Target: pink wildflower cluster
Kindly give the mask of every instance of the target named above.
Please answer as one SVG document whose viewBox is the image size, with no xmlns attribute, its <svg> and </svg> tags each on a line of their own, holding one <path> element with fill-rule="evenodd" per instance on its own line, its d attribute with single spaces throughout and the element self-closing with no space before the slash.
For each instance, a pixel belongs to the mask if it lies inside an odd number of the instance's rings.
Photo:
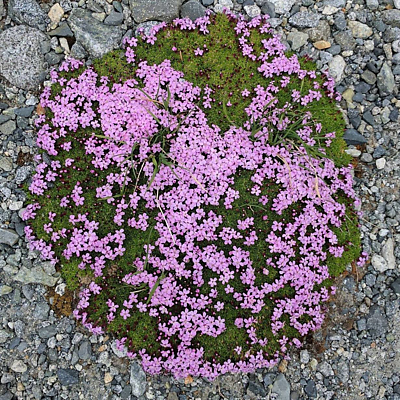
<svg viewBox="0 0 400 400">
<path fill-rule="evenodd" d="M 61 93 L 52 98 L 48 89 L 42 95 L 41 104 L 52 111 L 51 121 L 41 118 L 37 144 L 52 157 L 80 145 L 91 158 L 91 172 L 112 170 L 95 190 L 96 198 L 113 205 L 116 230 L 100 236 L 99 227 L 104 221 L 87 218 L 85 211 L 88 184 L 70 181 L 70 194 L 59 199 L 59 208 L 69 216 L 69 227 L 58 229 L 56 212 L 48 216 L 45 229 L 50 240 L 36 239 L 30 226 L 26 226 L 26 234 L 33 248 L 41 251 L 43 257 L 57 262 L 54 249 L 67 240 L 61 256 L 66 260 L 79 259 L 79 269 L 90 268 L 98 279 L 82 291 L 74 316 L 96 334 L 104 331 L 92 320 L 87 310 L 92 300 L 100 294 L 107 279 L 103 270 L 125 253 L 126 228 L 136 230 L 135 235 L 144 235 L 151 225 L 157 233 L 157 240 L 144 246 L 144 256 L 131 260 L 133 271 L 122 276 L 121 283 L 131 287 L 130 295 L 120 305 L 110 298 L 106 300 L 108 324 L 118 317 L 128 321 L 134 313 L 148 313 L 158 324 L 158 340 L 162 348 L 159 356 L 154 356 L 145 349 L 136 349 L 146 370 L 151 373 L 170 371 L 178 378 L 191 374 L 212 378 L 227 372 L 251 372 L 258 368 L 272 366 L 291 343 L 300 346 L 298 339 L 290 340 L 281 334 L 287 323 L 303 336 L 320 327 L 324 318 L 321 304 L 328 299 L 331 290 L 318 286 L 329 277 L 326 261 L 329 254 L 339 258 L 344 251 L 331 227 L 341 227 L 347 207 L 337 200 L 340 192 L 355 201 L 350 168 L 338 168 L 328 159 L 311 159 L 303 149 L 289 144 L 274 146 L 267 141 L 271 130 L 284 131 L 293 123 L 287 114 L 298 101 L 303 105 L 319 101 L 323 93 L 317 84 L 304 97 L 294 90 L 291 102 L 277 108 L 277 94 L 294 76 L 315 78 L 315 73 L 302 70 L 296 57 L 285 57 L 283 45 L 276 36 L 262 41 L 264 50 L 258 57 L 249 41 L 250 29 L 257 28 L 262 33 L 272 33 L 265 18 L 255 18 L 249 23 L 240 18 L 235 29 L 243 55 L 260 63 L 259 72 L 273 80 L 267 87 L 258 86 L 253 93 L 247 90 L 242 94 L 253 98 L 247 110 L 248 121 L 223 133 L 215 125 L 209 126 L 206 115 L 197 105 L 204 99 L 206 109 L 212 106 L 212 89 L 202 90 L 184 79 L 184 75 L 172 68 L 169 60 L 150 66 L 144 61 L 138 63 L 134 79 L 111 85 L 89 68 L 67 81 L 54 72 L 51 78 L 62 86 Z M 205 349 L 194 345 L 199 336 L 219 337 L 232 323 L 248 335 L 248 343 L 266 347 L 268 339 L 257 335 L 257 317 L 276 292 L 286 287 L 294 288 L 295 296 L 274 300 L 271 321 L 273 333 L 279 337 L 280 350 L 274 354 L 246 351 L 240 361 L 212 362 L 204 359 Z M 271 255 L 260 267 L 251 260 L 249 249 L 259 241 L 260 233 L 254 227 L 254 217 L 242 217 L 239 213 L 236 226 L 227 226 L 224 215 L 204 209 L 209 206 L 222 206 L 228 211 L 241 196 L 233 187 L 237 174 L 242 170 L 252 171 L 251 190 L 260 208 L 267 208 L 280 215 L 296 204 L 302 204 L 290 221 L 274 222 L 264 239 Z M 67 156 L 65 162 L 40 163 L 30 186 L 31 192 L 46 201 L 46 194 L 55 180 L 64 179 L 76 165 L 75 161 Z M 332 139 L 332 134 L 313 124 L 311 115 L 306 115 L 297 133 L 309 145 L 315 132 Z M 174 22 L 176 27 L 208 33 L 209 15 L 194 22 L 183 18 Z M 252 316 L 228 322 L 224 317 L 225 304 L 220 298 L 229 295 L 231 305 L 248 313 Z M 136 38 L 127 41 L 126 57 L 129 62 L 135 63 Z M 257 274 L 268 275 L 271 268 L 279 272 L 271 283 L 257 284 Z M 33 220 L 40 211 L 40 202 L 26 207 L 25 220 Z M 154 138 L 161 130 L 170 144 L 167 154 Z M 280 189 L 271 199 L 264 190 L 272 180 Z M 82 139 L 74 139 L 74 134 L 80 127 L 92 132 Z M 170 163 L 161 164 L 156 174 L 154 160 L 167 156 Z M 125 185 L 136 188 L 131 194 L 117 196 Z M 136 180 L 131 170 L 140 171 L 146 179 L 145 183 Z M 215 244 L 218 240 L 233 247 L 228 253 Z M 71 61 L 61 69 L 77 68 L 80 63 Z M 158 28 L 145 39 L 154 44 Z M 252 127 L 257 123 L 261 127 L 253 139 Z M 206 279 L 206 271 L 212 271 L 218 278 Z M 236 291 L 234 281 L 239 281 L 245 290 Z M 137 293 L 136 287 L 147 287 L 144 295 Z M 119 342 L 119 346 L 129 345 L 125 335 Z M 200 57 L 206 49 L 196 48 L 194 53 Z M 199 291 L 204 285 L 211 289 L 205 294 Z M 325 89 L 333 95 L 333 86 L 329 83 Z M 94 133 L 99 127 L 103 132 L 101 136 Z M 191 281 L 193 289 L 184 284 Z M 160 107 L 168 100 L 168 107 Z"/>
</svg>

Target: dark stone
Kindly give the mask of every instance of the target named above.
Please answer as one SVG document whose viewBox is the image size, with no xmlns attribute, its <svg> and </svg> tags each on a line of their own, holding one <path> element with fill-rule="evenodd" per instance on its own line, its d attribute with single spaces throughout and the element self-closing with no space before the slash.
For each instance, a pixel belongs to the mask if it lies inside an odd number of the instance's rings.
<svg viewBox="0 0 400 400">
<path fill-rule="evenodd" d="M 31 116 L 33 111 L 36 108 L 33 106 L 29 106 L 27 107 L 19 108 L 15 110 L 14 111 L 15 115 L 28 118 L 29 117 Z"/>
<path fill-rule="evenodd" d="M 49 36 L 64 37 L 73 37 L 74 35 L 67 23 L 63 22 L 65 23 L 62 23 L 55 29 L 48 32 Z"/>
<path fill-rule="evenodd" d="M 383 335 L 387 332 L 388 324 L 386 317 L 382 309 L 378 305 L 373 305 L 370 310 L 367 320 L 367 328 L 372 338 L 377 338 Z"/>
<path fill-rule="evenodd" d="M 395 9 L 391 9 L 389 10 L 385 10 L 381 13 L 382 21 L 387 24 L 392 26 L 400 28 L 400 10 Z"/>
<path fill-rule="evenodd" d="M 58 378 L 60 382 L 63 386 L 67 386 L 74 385 L 79 383 L 79 373 L 77 370 L 71 369 L 59 369 L 57 372 Z"/>
<path fill-rule="evenodd" d="M 209 6 L 214 4 L 214 0 L 202 0 L 202 4 L 205 6 Z"/>
<path fill-rule="evenodd" d="M 393 282 L 392 282 L 390 286 L 393 291 L 397 294 L 400 294 L 400 277 L 398 278 Z"/>
<path fill-rule="evenodd" d="M 367 142 L 367 141 L 357 130 L 353 129 L 349 128 L 351 129 L 346 129 L 345 134 L 344 132 L 343 138 L 349 146 L 350 145 L 354 145 L 363 144 Z"/>
<path fill-rule="evenodd" d="M 187 17 L 194 21 L 199 18 L 204 17 L 206 9 L 203 5 L 202 5 L 196 0 L 189 0 L 188 2 L 181 6 L 181 17 L 183 18 Z"/>
<path fill-rule="evenodd" d="M 258 383 L 253 381 L 249 381 L 247 391 L 252 393 L 258 397 L 256 398 L 264 397 L 268 394 L 267 393 L 263 387 Z"/>
<path fill-rule="evenodd" d="M 79 353 L 79 358 L 83 360 L 87 360 L 91 358 L 92 352 L 91 345 L 89 341 L 86 341 L 82 342 L 79 348 L 78 355 Z"/>
<path fill-rule="evenodd" d="M 376 74 L 379 73 L 379 68 L 377 68 L 376 64 L 372 62 L 368 62 L 366 65 L 367 69 Z"/>
<path fill-rule="evenodd" d="M 7 392 L 1 395 L 0 396 L 0 400 L 12 400 L 14 397 L 12 393 L 8 391 Z"/>
<path fill-rule="evenodd" d="M 119 395 L 123 400 L 128 399 L 130 398 L 131 392 L 131 387 L 128 383 L 128 386 L 127 384 Z"/>
<path fill-rule="evenodd" d="M 117 26 L 121 25 L 123 22 L 124 18 L 123 14 L 115 11 L 113 11 L 105 18 L 104 22 L 106 25 Z"/>
<path fill-rule="evenodd" d="M 389 119 L 393 122 L 397 122 L 399 116 L 399 112 L 398 108 L 394 108 L 390 113 L 389 115 Z"/>
<path fill-rule="evenodd" d="M 261 13 L 265 15 L 269 15 L 271 18 L 275 18 L 276 17 L 275 6 L 274 4 L 268 1 L 261 7 Z"/>
<path fill-rule="evenodd" d="M 10 341 L 9 345 L 9 349 L 14 349 L 19 346 L 20 342 L 21 342 L 21 338 L 19 337 L 15 337 Z"/>
<path fill-rule="evenodd" d="M 365 82 L 361 82 L 355 86 L 355 91 L 361 93 L 365 94 L 366 93 L 370 90 L 371 86 Z"/>
<path fill-rule="evenodd" d="M 370 111 L 365 111 L 362 116 L 363 120 L 367 122 L 369 125 L 373 126 L 375 125 L 375 121 L 374 117 Z"/>
<path fill-rule="evenodd" d="M 11 118 L 11 116 L 10 115 L 6 115 L 0 114 L 0 125 L 10 120 Z"/>
<path fill-rule="evenodd" d="M 316 398 L 317 396 L 317 390 L 316 385 L 314 381 L 310 379 L 307 383 L 307 384 L 304 389 L 307 395 L 312 398 Z"/>
<path fill-rule="evenodd" d="M 123 9 L 121 3 L 118 1 L 113 1 L 113 3 L 112 3 L 115 10 L 120 13 L 123 13 Z"/>
<path fill-rule="evenodd" d="M 4 110 L 8 108 L 8 105 L 5 103 L 0 102 L 0 110 Z"/>
<path fill-rule="evenodd" d="M 382 21 L 380 19 L 376 19 L 373 24 L 374 26 L 378 31 L 383 33 L 387 29 L 387 25 Z"/>
<path fill-rule="evenodd" d="M 52 51 L 46 54 L 45 55 L 45 59 L 48 64 L 52 66 L 52 65 L 56 65 L 59 64 L 64 57 L 64 55 L 62 54 L 58 54 Z"/>
<path fill-rule="evenodd" d="M 364 101 L 364 96 L 363 94 L 358 92 L 359 93 L 356 93 L 353 97 L 353 102 L 362 103 L 363 99 Z"/>
<path fill-rule="evenodd" d="M 327 52 L 328 52 L 334 56 L 340 54 L 341 50 L 341 46 L 337 44 L 332 45 L 328 50 L 327 48 Z"/>
<path fill-rule="evenodd" d="M 373 157 L 376 159 L 380 158 L 386 154 L 386 150 L 381 146 L 380 145 L 374 150 L 373 155 Z"/>
<path fill-rule="evenodd" d="M 28 118 L 23 117 L 19 116 L 18 115 L 16 119 L 18 128 L 23 129 L 21 130 L 26 130 L 28 128 L 29 124 L 29 122 Z"/>
</svg>

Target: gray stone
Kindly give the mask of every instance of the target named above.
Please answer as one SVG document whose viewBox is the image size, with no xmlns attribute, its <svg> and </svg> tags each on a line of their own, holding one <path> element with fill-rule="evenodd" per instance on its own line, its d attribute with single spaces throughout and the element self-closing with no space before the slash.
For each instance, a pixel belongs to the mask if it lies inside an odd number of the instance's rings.
<svg viewBox="0 0 400 400">
<path fill-rule="evenodd" d="M 342 383 L 344 383 L 348 382 L 350 373 L 349 366 L 346 362 L 340 362 L 337 367 L 337 369 L 336 373 L 339 379 Z"/>
<path fill-rule="evenodd" d="M 3 0 L 0 0 L 0 19 L 4 17 L 5 15 L 5 10 Z"/>
<path fill-rule="evenodd" d="M 338 83 L 342 80 L 346 63 L 342 56 L 338 55 L 335 55 L 328 65 L 329 67 L 329 73 L 335 81 L 337 83 Z"/>
<path fill-rule="evenodd" d="M 377 80 L 376 76 L 373 72 L 369 70 L 366 70 L 362 73 L 361 77 L 365 82 L 371 85 L 375 84 Z"/>
<path fill-rule="evenodd" d="M 7 136 L 11 135 L 16 128 L 16 124 L 15 121 L 11 120 L 9 120 L 1 125 L 0 126 L 0 131 L 2 134 Z"/>
<path fill-rule="evenodd" d="M 261 11 L 259 7 L 256 5 L 246 5 L 243 7 L 246 13 L 250 18 L 254 18 L 260 15 L 261 15 Z"/>
<path fill-rule="evenodd" d="M 205 6 L 209 6 L 214 4 L 214 0 L 202 0 L 202 4 Z"/>
<path fill-rule="evenodd" d="M 308 39 L 308 34 L 301 32 L 290 32 L 287 37 L 288 42 L 292 44 L 291 45 L 292 50 L 297 50 L 307 43 Z"/>
<path fill-rule="evenodd" d="M 28 107 L 19 108 L 15 110 L 14 111 L 15 115 L 28 118 L 29 117 L 31 116 L 33 111 L 35 108 L 34 106 L 30 106 Z"/>
<path fill-rule="evenodd" d="M 381 94 L 389 94 L 393 93 L 396 87 L 395 82 L 394 76 L 391 69 L 389 65 L 385 62 L 382 67 L 377 77 L 377 84 Z"/>
<path fill-rule="evenodd" d="M 363 144 L 367 142 L 367 140 L 356 130 L 351 128 L 346 130 L 343 136 L 343 138 L 349 146 L 350 145 L 354 145 Z"/>
<path fill-rule="evenodd" d="M 1 244 L 5 244 L 10 246 L 14 246 L 18 241 L 19 237 L 17 233 L 14 230 L 10 229 L 6 229 L 0 228 L 0 242 Z"/>
<path fill-rule="evenodd" d="M 124 15 L 122 13 L 114 11 L 113 11 L 105 18 L 104 22 L 106 25 L 117 26 L 121 25 L 122 24 L 124 19 Z"/>
<path fill-rule="evenodd" d="M 334 374 L 333 370 L 331 366 L 328 362 L 324 361 L 324 362 L 318 364 L 317 367 L 317 371 L 319 372 L 325 377 L 333 376 Z"/>
<path fill-rule="evenodd" d="M 60 382 L 63 386 L 69 386 L 74 385 L 79 383 L 79 373 L 77 370 L 71 369 L 60 369 L 57 371 L 57 375 Z"/>
<path fill-rule="evenodd" d="M 18 272 L 14 279 L 25 284 L 34 283 L 39 283 L 51 287 L 55 285 L 59 278 L 57 277 L 53 277 L 49 275 L 39 266 L 29 269 L 23 266 Z"/>
<path fill-rule="evenodd" d="M 370 310 L 367 320 L 367 328 L 369 333 L 374 339 L 379 337 L 383 335 L 387 332 L 388 324 L 386 317 L 382 309 L 378 305 L 373 305 Z"/>
<path fill-rule="evenodd" d="M 82 9 L 76 9 L 72 11 L 68 21 L 72 30 L 74 33 L 77 40 L 93 58 L 99 58 L 108 52 L 119 46 L 122 36 L 122 32 L 121 28 L 103 24 L 92 17 L 90 12 Z"/>
<path fill-rule="evenodd" d="M 43 339 L 47 339 L 52 337 L 56 335 L 57 331 L 57 327 L 54 325 L 49 325 L 44 327 L 43 327 L 38 330 L 39 337 Z"/>
<path fill-rule="evenodd" d="M 276 376 L 274 373 L 268 373 L 264 376 L 264 380 L 263 378 L 265 388 L 267 388 L 274 383 Z"/>
<path fill-rule="evenodd" d="M 119 395 L 123 400 L 128 399 L 129 399 L 131 394 L 132 390 L 131 386 L 128 383 L 128 386 L 127 384 Z"/>
<path fill-rule="evenodd" d="M 276 400 L 290 400 L 290 386 L 284 375 L 282 373 L 277 376 L 277 377 L 272 387 L 271 391 L 277 395 L 277 396 Z"/>
<path fill-rule="evenodd" d="M 367 6 L 370 10 L 374 10 L 378 9 L 379 5 L 379 1 L 377 0 L 367 0 L 366 2 Z"/>
<path fill-rule="evenodd" d="M 78 354 L 80 359 L 85 360 L 89 360 L 92 354 L 92 352 L 91 344 L 89 341 L 85 341 L 80 344 Z"/>
<path fill-rule="evenodd" d="M 320 20 L 317 26 L 313 28 L 308 29 L 307 32 L 311 41 L 314 42 L 323 40 L 326 41 L 331 37 L 331 29 L 329 24 L 328 21 L 324 20 Z"/>
<path fill-rule="evenodd" d="M 345 7 L 346 3 L 346 0 L 324 0 L 323 2 L 324 6 L 332 6 L 337 8 L 341 8 Z"/>
<path fill-rule="evenodd" d="M 24 182 L 31 174 L 33 170 L 34 169 L 30 166 L 23 166 L 19 168 L 18 168 L 15 175 L 15 180 L 17 184 L 20 184 Z"/>
<path fill-rule="evenodd" d="M 130 383 L 132 391 L 132 394 L 137 397 L 141 396 L 145 393 L 146 389 L 146 376 L 141 366 L 136 362 L 132 362 L 130 370 Z"/>
<path fill-rule="evenodd" d="M 352 50 L 356 47 L 356 42 L 352 35 L 349 31 L 340 31 L 342 32 L 338 32 L 334 37 L 335 42 L 340 45 L 342 51 L 347 51 Z"/>
<path fill-rule="evenodd" d="M 296 2 L 296 0 L 269 0 L 270 3 L 273 4 L 275 8 L 275 12 L 278 14 L 284 14 L 289 13 L 292 8 Z"/>
<path fill-rule="evenodd" d="M 184 18 L 186 17 L 191 19 L 193 21 L 204 16 L 205 14 L 206 8 L 200 4 L 197 0 L 189 0 L 188 2 L 182 5 L 181 10 L 181 17 Z"/>
<path fill-rule="evenodd" d="M 389 9 L 391 10 L 386 10 L 381 13 L 382 18 L 383 22 L 394 27 L 396 27 L 400 28 L 400 10 L 396 9 Z"/>
<path fill-rule="evenodd" d="M 362 318 L 357 321 L 357 328 L 359 331 L 363 331 L 367 329 L 367 323 L 365 318 Z"/>
<path fill-rule="evenodd" d="M 74 35 L 70 28 L 66 22 L 62 23 L 60 23 L 60 25 L 55 29 L 48 32 L 49 36 L 54 37 L 52 36 L 59 37 L 73 37 Z"/>
<path fill-rule="evenodd" d="M 310 12 L 299 12 L 290 17 L 289 22 L 292 25 L 298 28 L 313 28 L 317 26 L 319 21 L 321 17 L 319 14 Z"/>
<path fill-rule="evenodd" d="M 164 0 L 161 2 L 157 0 L 130 0 L 129 3 L 133 18 L 136 23 L 141 23 L 146 21 L 155 20 L 170 22 L 174 19 L 179 17 L 179 11 L 182 4 L 183 0 Z"/>
<path fill-rule="evenodd" d="M 257 399 L 265 397 L 267 394 L 265 390 L 261 385 L 260 383 L 256 382 L 252 381 L 249 381 L 247 389 L 247 394 L 253 398 L 255 397 Z"/>
<path fill-rule="evenodd" d="M 13 167 L 12 159 L 8 157 L 0 157 L 0 169 L 4 171 L 8 172 L 12 171 Z"/>
<path fill-rule="evenodd" d="M 365 39 L 372 35 L 373 33 L 372 29 L 367 25 L 357 21 L 348 21 L 348 25 L 352 33 L 355 38 L 360 38 Z"/>
<path fill-rule="evenodd" d="M 48 304 L 44 302 L 41 302 L 36 304 L 33 314 L 33 316 L 35 319 L 42 320 L 46 319 L 50 310 L 50 308 Z"/>
<path fill-rule="evenodd" d="M 9 0 L 8 5 L 8 16 L 14 21 L 19 24 L 24 24 L 29 26 L 35 28 L 45 31 L 47 25 L 50 21 L 49 17 L 45 13 L 40 6 L 35 0 Z"/>
<path fill-rule="evenodd" d="M 52 51 L 46 54 L 45 55 L 45 59 L 48 63 L 50 66 L 59 64 L 64 57 L 64 55 L 62 54 L 58 54 Z"/>
<path fill-rule="evenodd" d="M 13 394 L 9 391 L 6 392 L 2 395 L 0 395 L 0 400 L 12 400 L 14 398 Z"/>
<path fill-rule="evenodd" d="M 0 380 L 1 384 L 5 384 L 10 383 L 15 381 L 15 378 L 13 374 L 9 373 L 3 373 Z"/>
<path fill-rule="evenodd" d="M 40 49 L 40 43 L 47 40 L 46 36 L 37 29 L 21 25 L 3 31 L 0 35 L 0 74 L 12 84 L 20 88 L 29 90 L 34 89 L 45 79 L 44 57 Z"/>
<path fill-rule="evenodd" d="M 88 54 L 87 53 L 85 49 L 78 43 L 76 43 L 72 46 L 71 51 L 71 56 L 77 59 L 82 59 L 86 58 Z"/>
<path fill-rule="evenodd" d="M 276 14 L 275 9 L 275 5 L 269 1 L 268 1 L 264 3 L 261 8 L 261 13 L 265 15 L 269 15 L 271 18 L 275 18 Z"/>
<path fill-rule="evenodd" d="M 142 34 L 146 35 L 147 37 L 150 33 L 153 27 L 159 25 L 159 22 L 157 21 L 148 21 L 143 23 L 142 23 L 137 26 L 135 31 L 135 35 L 138 36 Z"/>
</svg>

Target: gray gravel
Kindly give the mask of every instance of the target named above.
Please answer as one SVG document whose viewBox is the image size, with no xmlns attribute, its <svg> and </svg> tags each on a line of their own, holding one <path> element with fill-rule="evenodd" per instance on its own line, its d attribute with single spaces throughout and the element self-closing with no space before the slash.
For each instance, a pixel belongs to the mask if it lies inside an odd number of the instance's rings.
<svg viewBox="0 0 400 400">
<path fill-rule="evenodd" d="M 0 0 L 0 332 L 0 400 L 25 399 L 154 399 L 158 400 L 327 399 L 349 400 L 374 399 L 400 400 L 400 342 L 398 330 L 400 323 L 400 194 L 399 84 L 400 80 L 400 0 L 353 0 L 253 0 L 170 0 L 157 3 L 153 0 L 92 0 L 48 2 L 9 0 L 7 6 Z M 38 255 L 27 248 L 20 214 L 26 199 L 20 185 L 28 180 L 33 170 L 31 159 L 36 152 L 32 116 L 38 101 L 38 89 L 50 67 L 59 64 L 69 54 L 88 61 L 120 45 L 122 38 L 141 26 L 148 27 L 161 20 L 169 20 L 181 14 L 196 19 L 207 7 L 219 12 L 224 7 L 252 16 L 268 13 L 271 22 L 290 49 L 316 59 L 319 69 L 327 69 L 337 78 L 337 89 L 344 95 L 341 104 L 347 123 L 345 138 L 350 146 L 348 152 L 359 161 L 355 171 L 355 187 L 362 201 L 363 217 L 360 221 L 363 247 L 371 256 L 371 263 L 355 273 L 350 269 L 339 285 L 338 293 L 329 305 L 328 318 L 322 329 L 309 338 L 301 351 L 292 351 L 290 361 L 270 370 L 260 370 L 253 374 L 224 376 L 211 383 L 199 378 L 188 384 L 165 376 L 146 377 L 139 364 L 127 360 L 109 336 L 91 336 L 71 318 L 55 316 L 50 306 L 54 299 L 45 297 L 49 286 L 61 295 L 66 288 L 54 268 L 38 259 Z"/>
</svg>

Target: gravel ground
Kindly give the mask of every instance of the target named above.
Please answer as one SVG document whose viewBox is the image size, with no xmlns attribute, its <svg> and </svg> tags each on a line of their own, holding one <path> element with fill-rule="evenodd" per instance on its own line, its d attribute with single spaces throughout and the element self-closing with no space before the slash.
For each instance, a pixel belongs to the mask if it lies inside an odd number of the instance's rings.
<svg viewBox="0 0 400 400">
<path fill-rule="evenodd" d="M 400 0 L 325 0 L 318 2 L 311 0 L 237 0 L 190 0 L 184 4 L 179 0 L 160 0 L 155 8 L 150 0 L 126 1 L 82 0 L 78 3 L 68 0 L 36 2 L 32 0 L 0 0 L 0 342 L 0 400 L 25 399 L 155 399 L 159 400 L 288 399 L 400 399 L 400 338 L 398 332 L 400 324 L 400 227 L 399 87 L 400 79 Z M 147 377 L 139 365 L 124 358 L 110 337 L 90 335 L 69 317 L 57 317 L 50 307 L 66 289 L 56 270 L 27 249 L 20 213 L 26 199 L 21 187 L 33 173 L 32 158 L 36 151 L 32 117 L 38 102 L 38 86 L 47 78 L 48 68 L 57 65 L 68 55 L 89 60 L 119 46 L 123 37 L 136 29 L 138 23 L 151 24 L 153 20 L 170 20 L 180 15 L 194 18 L 202 15 L 207 7 L 219 12 L 224 7 L 253 17 L 261 13 L 270 15 L 272 24 L 293 51 L 313 57 L 321 69 L 328 68 L 337 81 L 337 89 L 344 95 L 341 104 L 347 119 L 346 137 L 355 160 L 355 185 L 362 202 L 363 217 L 360 221 L 364 250 L 370 254 L 371 263 L 358 271 L 350 268 L 338 284 L 338 293 L 329 304 L 329 315 L 323 328 L 308 338 L 303 350 L 292 352 L 291 359 L 270 370 L 261 370 L 254 374 L 221 377 L 212 383 L 202 379 L 178 381 L 168 376 Z"/>
</svg>

